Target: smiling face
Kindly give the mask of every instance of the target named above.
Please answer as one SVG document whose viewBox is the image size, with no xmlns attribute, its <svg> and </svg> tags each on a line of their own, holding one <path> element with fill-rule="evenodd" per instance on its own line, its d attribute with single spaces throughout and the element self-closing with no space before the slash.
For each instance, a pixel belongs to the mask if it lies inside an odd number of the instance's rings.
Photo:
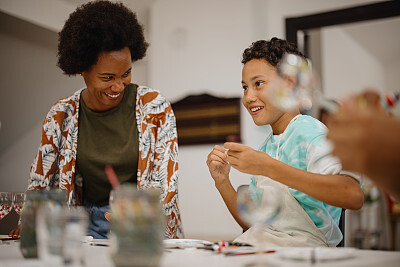
<svg viewBox="0 0 400 267">
<path fill-rule="evenodd" d="M 242 86 L 244 90 L 243 100 L 243 104 L 251 115 L 254 122 L 258 126 L 270 124 L 272 127 L 284 113 L 271 104 L 268 94 L 274 80 L 278 78 L 277 70 L 264 59 L 252 59 L 245 64 L 242 71 Z"/>
<path fill-rule="evenodd" d="M 83 91 L 82 96 L 85 103 L 91 110 L 100 112 L 114 108 L 120 103 L 123 97 L 125 87 L 131 82 L 131 74 L 132 66 L 130 49 L 126 47 L 119 51 L 102 52 L 99 56 L 97 63 L 91 67 L 88 71 L 83 72 L 82 75 L 86 84 L 87 88 Z"/>
</svg>

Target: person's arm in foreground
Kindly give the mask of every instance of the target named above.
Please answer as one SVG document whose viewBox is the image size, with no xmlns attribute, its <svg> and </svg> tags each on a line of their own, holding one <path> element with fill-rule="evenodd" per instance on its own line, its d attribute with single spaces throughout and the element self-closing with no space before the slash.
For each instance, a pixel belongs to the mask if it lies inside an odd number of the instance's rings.
<svg viewBox="0 0 400 267">
<path fill-rule="evenodd" d="M 232 167 L 242 172 L 255 175 L 263 175 L 304 193 L 327 204 L 347 209 L 357 210 L 362 207 L 364 198 L 358 182 L 353 178 L 349 176 L 337 175 L 326 175 L 313 173 L 295 168 L 271 157 L 267 154 L 263 152 L 255 150 L 247 146 L 237 143 L 227 142 L 224 146 L 228 151 L 228 161 Z"/>
<path fill-rule="evenodd" d="M 342 163 L 344 169 L 365 174 L 369 178 L 378 186 L 398 200 L 400 200 L 400 159 L 399 155 L 400 147 L 400 120 L 388 117 L 373 105 L 369 105 L 366 107 L 361 107 L 354 98 L 344 102 L 340 112 L 336 115 L 331 117 L 328 123 L 329 132 L 327 138 L 332 141 L 334 146 L 333 155 L 338 156 Z"/>
<path fill-rule="evenodd" d="M 207 165 L 209 169 L 211 175 L 214 180 L 217 189 L 221 195 L 228 209 L 238 224 L 245 230 L 249 228 L 247 224 L 240 218 L 237 208 L 237 192 L 233 187 L 231 183 L 229 178 L 230 166 L 227 161 L 227 157 L 226 150 L 220 146 L 216 145 L 208 156 L 207 161 Z"/>
</svg>

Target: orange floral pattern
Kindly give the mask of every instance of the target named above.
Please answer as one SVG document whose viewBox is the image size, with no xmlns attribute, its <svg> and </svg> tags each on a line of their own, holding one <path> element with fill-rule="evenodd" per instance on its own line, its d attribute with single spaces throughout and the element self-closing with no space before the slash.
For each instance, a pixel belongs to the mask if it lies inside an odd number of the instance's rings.
<svg viewBox="0 0 400 267">
<path fill-rule="evenodd" d="M 138 189 L 148 189 L 154 187 L 161 190 L 160 200 L 163 212 L 166 217 L 165 238 L 183 238 L 183 232 L 178 201 L 178 147 L 175 117 L 170 104 L 157 90 L 142 86 L 137 86 L 136 109 L 136 117 L 139 136 L 139 156 L 137 178 Z M 45 118 L 42 128 L 42 140 L 37 154 L 31 167 L 28 190 L 51 188 L 59 188 L 68 192 L 68 205 L 83 205 L 82 178 L 75 168 L 78 138 L 78 121 L 80 96 L 83 88 L 69 97 L 59 100 L 50 110 Z"/>
</svg>

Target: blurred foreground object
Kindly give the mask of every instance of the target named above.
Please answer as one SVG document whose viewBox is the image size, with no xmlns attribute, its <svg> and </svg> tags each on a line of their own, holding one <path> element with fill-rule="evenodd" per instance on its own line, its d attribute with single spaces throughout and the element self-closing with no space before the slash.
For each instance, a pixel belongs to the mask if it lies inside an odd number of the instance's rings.
<svg viewBox="0 0 400 267">
<path fill-rule="evenodd" d="M 318 88 L 316 82 L 316 77 L 312 71 L 311 61 L 295 54 L 285 53 L 282 58 L 277 67 L 277 69 L 280 79 L 273 81 L 274 83 L 273 90 L 270 91 L 271 102 L 278 108 L 286 111 L 298 108 L 301 110 L 307 110 L 312 109 L 314 94 Z M 290 87 L 285 80 L 288 76 L 292 78 L 294 82 L 293 87 Z"/>
<path fill-rule="evenodd" d="M 380 95 L 372 90 L 366 90 L 362 94 L 350 97 L 342 102 L 342 105 L 337 113 L 330 117 L 327 124 L 329 131 L 327 136 L 332 142 L 334 146 L 333 150 L 333 154 L 339 157 L 343 165 L 343 168 L 350 171 L 355 171 L 364 174 L 374 182 L 378 186 L 398 200 L 400 199 L 400 158 L 398 154 L 400 150 L 400 120 L 389 116 L 382 105 Z"/>
<path fill-rule="evenodd" d="M 111 207 L 111 230 L 110 237 L 113 263 L 118 267 L 127 266 L 158 266 L 162 256 L 163 248 L 162 244 L 163 236 L 162 213 L 159 201 L 160 193 L 156 190 L 137 190 L 136 186 L 125 184 L 113 190 L 113 201 Z"/>
<path fill-rule="evenodd" d="M 65 205 L 67 196 L 65 191 L 57 190 L 36 190 L 32 191 L 27 191 L 26 196 L 26 201 L 23 208 L 21 215 L 21 229 L 20 246 L 21 252 L 25 258 L 38 258 L 37 234 L 36 225 L 37 215 L 41 206 L 47 202 L 55 208 L 56 207 L 60 208 Z"/>
</svg>

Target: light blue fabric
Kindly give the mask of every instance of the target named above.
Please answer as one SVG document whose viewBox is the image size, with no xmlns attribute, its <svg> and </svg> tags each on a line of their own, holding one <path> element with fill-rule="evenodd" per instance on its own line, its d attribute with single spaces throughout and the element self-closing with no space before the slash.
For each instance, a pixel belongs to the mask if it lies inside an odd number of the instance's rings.
<svg viewBox="0 0 400 267">
<path fill-rule="evenodd" d="M 271 135 L 262 146 L 260 150 L 274 158 L 279 145 L 279 160 L 293 167 L 306 171 L 323 174 L 339 174 L 341 171 L 341 165 L 338 159 L 330 155 L 330 149 L 325 137 L 328 129 L 321 122 L 310 116 L 302 115 L 288 125 L 285 131 L 280 135 Z M 288 187 L 291 193 L 321 232 L 325 236 L 329 246 L 335 246 L 340 242 L 343 237 L 338 227 L 341 212 L 341 208 L 328 205 L 305 194 L 295 189 Z M 256 186 L 253 176 L 250 187 Z"/>
<path fill-rule="evenodd" d="M 92 205 L 87 203 L 85 203 L 85 207 L 88 213 L 89 217 L 89 224 L 88 235 L 91 236 L 96 239 L 107 239 L 110 228 L 110 224 L 108 220 L 104 217 L 105 212 L 109 212 L 111 210 L 110 209 L 109 205 L 99 207 L 99 206 Z"/>
</svg>

